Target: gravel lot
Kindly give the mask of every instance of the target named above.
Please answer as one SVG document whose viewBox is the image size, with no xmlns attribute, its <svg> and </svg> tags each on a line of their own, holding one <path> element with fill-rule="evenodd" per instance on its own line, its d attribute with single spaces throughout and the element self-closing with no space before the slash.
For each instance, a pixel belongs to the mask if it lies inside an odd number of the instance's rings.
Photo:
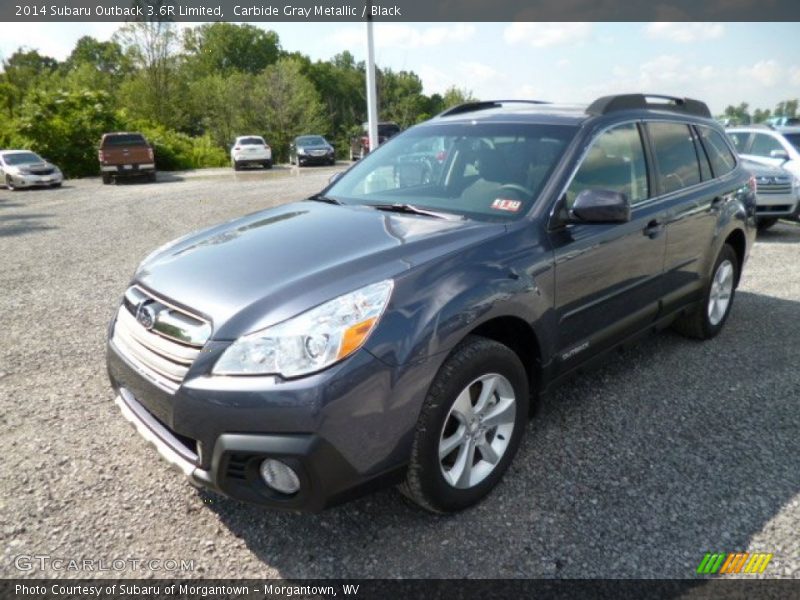
<svg viewBox="0 0 800 600">
<path fill-rule="evenodd" d="M 477 508 L 449 518 L 433 517 L 409 505 L 395 490 L 387 490 L 318 515 L 275 513 L 195 490 L 159 458 L 118 414 L 104 368 L 105 329 L 136 265 L 153 248 L 191 230 L 306 195 L 319 189 L 336 168 L 287 169 L 237 174 L 225 169 L 160 175 L 161 183 L 102 186 L 97 179 L 67 181 L 62 189 L 0 193 L 0 439 L 4 457 L 0 464 L 0 577 L 19 577 L 13 558 L 21 554 L 111 560 L 117 558 L 195 559 L 194 577 L 690 577 L 706 551 L 764 551 L 776 554 L 765 576 L 800 578 L 800 368 L 800 226 L 783 222 L 758 239 L 725 331 L 711 343 L 695 343 L 666 332 L 618 355 L 595 372 L 577 377 L 542 407 L 507 477 L 495 493 Z M 162 576 L 166 573 L 129 570 L 119 576 Z M 88 576 L 49 570 L 31 576 Z"/>
</svg>

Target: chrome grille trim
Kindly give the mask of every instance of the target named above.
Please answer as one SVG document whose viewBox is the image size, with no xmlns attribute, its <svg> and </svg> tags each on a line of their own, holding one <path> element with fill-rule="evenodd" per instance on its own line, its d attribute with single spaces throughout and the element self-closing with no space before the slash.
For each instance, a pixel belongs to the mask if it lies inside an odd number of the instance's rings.
<svg viewBox="0 0 800 600">
<path fill-rule="evenodd" d="M 764 185 L 766 184 L 757 185 L 757 193 L 766 194 L 791 194 L 792 190 L 792 186 L 790 182 L 786 184 L 776 184 Z"/>
<path fill-rule="evenodd" d="M 169 304 L 135 286 L 126 291 L 123 303 L 118 310 L 111 341 L 118 352 L 151 381 L 169 393 L 175 393 L 201 351 L 203 345 L 210 335 L 211 327 L 207 322 Z M 156 314 L 155 321 L 140 323 L 137 319 L 137 312 L 143 305 Z"/>
</svg>

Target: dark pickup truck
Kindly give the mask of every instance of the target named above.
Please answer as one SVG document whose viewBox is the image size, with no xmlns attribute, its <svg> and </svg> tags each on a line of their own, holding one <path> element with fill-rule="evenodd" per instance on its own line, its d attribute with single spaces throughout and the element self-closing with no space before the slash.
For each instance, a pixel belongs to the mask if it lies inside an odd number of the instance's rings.
<svg viewBox="0 0 800 600">
<path fill-rule="evenodd" d="M 350 157 L 351 161 L 355 161 L 365 156 L 370 152 L 370 148 L 368 132 L 368 123 L 362 123 L 362 134 L 351 139 Z M 378 144 L 380 145 L 401 131 L 400 126 L 393 122 L 380 122 L 378 125 Z"/>
<path fill-rule="evenodd" d="M 154 152 L 152 147 L 141 133 L 117 132 L 104 134 L 101 140 L 98 156 L 103 183 L 109 184 L 121 177 L 132 177 L 145 176 L 151 181 L 156 181 L 156 173 Z"/>
</svg>

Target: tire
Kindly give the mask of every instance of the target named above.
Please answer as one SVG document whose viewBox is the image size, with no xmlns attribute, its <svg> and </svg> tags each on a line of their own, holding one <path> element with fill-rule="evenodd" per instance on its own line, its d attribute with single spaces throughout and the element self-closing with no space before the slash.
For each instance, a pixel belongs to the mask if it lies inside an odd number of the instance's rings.
<svg viewBox="0 0 800 600">
<path fill-rule="evenodd" d="M 6 175 L 5 180 L 5 184 L 6 188 L 10 191 L 17 191 L 18 189 L 14 184 L 12 179 L 10 175 Z"/>
<path fill-rule="evenodd" d="M 272 167 L 272 161 L 270 160 L 268 160 L 263 162 L 263 168 L 266 169 L 271 169 Z"/>
<path fill-rule="evenodd" d="M 335 158 L 331 158 L 329 161 L 329 166 L 335 166 L 336 162 Z"/>
<path fill-rule="evenodd" d="M 237 161 L 233 161 L 233 168 L 235 171 L 239 171 L 241 170 L 241 166 L 240 165 Z"/>
<path fill-rule="evenodd" d="M 57 182 L 59 183 L 55 183 L 51 184 L 51 188 L 59 188 L 62 186 L 62 182 Z"/>
<path fill-rule="evenodd" d="M 110 174 L 104 173 L 101 176 L 103 185 L 108 185 L 112 183 L 112 177 Z"/>
<path fill-rule="evenodd" d="M 673 324 L 673 328 L 684 336 L 700 340 L 706 340 L 715 337 L 722 329 L 729 315 L 732 307 L 740 270 L 739 260 L 736 253 L 730 245 L 724 244 L 715 262 L 701 302 L 696 305 L 690 312 L 682 316 Z"/>
<path fill-rule="evenodd" d="M 776 224 L 778 220 L 777 218 L 762 218 L 757 220 L 757 230 L 760 232 L 768 230 Z"/>
<path fill-rule="evenodd" d="M 350 154 L 350 161 L 353 162 L 357 161 L 358 160 L 357 157 L 354 156 L 352 152 Z"/>
<path fill-rule="evenodd" d="M 154 170 L 153 172 L 148 174 L 148 181 L 154 183 L 157 181 L 157 174 Z"/>
<path fill-rule="evenodd" d="M 400 491 L 421 507 L 432 512 L 445 513 L 464 509 L 477 503 L 496 486 L 511 462 L 517 450 L 526 426 L 529 405 L 528 382 L 525 369 L 517 355 L 509 348 L 495 341 L 471 335 L 453 350 L 435 377 L 423 404 L 414 435 L 411 455 L 405 481 L 400 484 Z M 500 425 L 482 426 L 482 416 L 502 417 Z M 493 384 L 491 395 L 484 402 L 483 393 L 488 383 Z M 471 451 L 472 467 L 466 467 Z M 491 412 L 502 404 L 507 408 Z M 472 412 L 482 405 L 478 413 Z"/>
</svg>

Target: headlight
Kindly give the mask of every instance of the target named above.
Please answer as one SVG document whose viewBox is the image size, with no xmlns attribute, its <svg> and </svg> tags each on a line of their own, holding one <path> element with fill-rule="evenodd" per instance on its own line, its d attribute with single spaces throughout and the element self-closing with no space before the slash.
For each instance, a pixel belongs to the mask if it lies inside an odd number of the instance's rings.
<svg viewBox="0 0 800 600">
<path fill-rule="evenodd" d="M 302 155 L 306 153 L 305 149 L 301 147 L 298 147 L 297 149 L 297 153 L 298 155 Z"/>
<path fill-rule="evenodd" d="M 327 302 L 288 320 L 260 331 L 243 336 L 226 349 L 214 367 L 214 374 L 233 375 L 278 374 L 289 378 L 311 373 L 327 367 L 345 358 L 361 347 L 378 322 L 389 300 L 393 286 L 393 280 L 386 280 L 362 288 Z"/>
</svg>

